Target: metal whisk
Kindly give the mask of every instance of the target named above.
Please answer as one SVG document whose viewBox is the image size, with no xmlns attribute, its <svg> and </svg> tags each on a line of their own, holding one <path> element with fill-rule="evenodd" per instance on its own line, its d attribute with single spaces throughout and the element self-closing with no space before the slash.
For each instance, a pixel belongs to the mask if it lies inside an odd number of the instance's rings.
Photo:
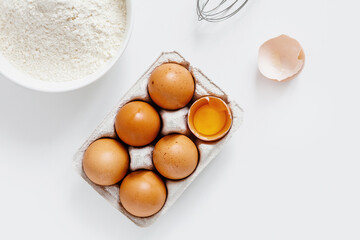
<svg viewBox="0 0 360 240">
<path fill-rule="evenodd" d="M 199 21 L 204 20 L 211 22 L 217 22 L 225 20 L 231 17 L 241 10 L 246 4 L 249 0 L 218 0 L 217 3 L 213 0 L 197 0 L 197 11 L 198 19 Z"/>
</svg>

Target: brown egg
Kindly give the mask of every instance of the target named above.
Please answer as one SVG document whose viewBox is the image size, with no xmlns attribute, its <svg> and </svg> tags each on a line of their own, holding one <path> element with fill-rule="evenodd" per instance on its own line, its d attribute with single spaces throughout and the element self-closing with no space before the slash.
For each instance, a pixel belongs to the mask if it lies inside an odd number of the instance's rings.
<svg viewBox="0 0 360 240">
<path fill-rule="evenodd" d="M 172 63 L 166 63 L 157 67 L 152 73 L 149 80 L 148 85 L 148 90 L 151 98 L 156 104 L 162 108 L 170 110 L 180 109 L 189 103 L 194 93 L 195 85 L 194 80 L 190 72 L 184 67 L 178 64 Z"/>
<path fill-rule="evenodd" d="M 93 182 L 99 185 L 107 186 L 112 185 L 122 180 L 126 174 L 128 170 L 129 166 L 129 156 L 126 148 L 119 142 L 113 139 L 106 138 L 97 140 L 90 145 L 85 152 L 83 160 L 83 169 L 88 178 Z"/>
<path fill-rule="evenodd" d="M 115 123 L 115 127 L 117 134 L 122 141 L 129 145 L 134 146 L 143 146 L 148 144 L 152 142 L 157 136 L 160 130 L 161 121 L 158 112 L 149 104 L 145 102 L 139 101 L 134 101 L 127 104 L 120 109 L 116 117 Z"/>
<path fill-rule="evenodd" d="M 198 151 L 196 145 L 187 137 L 183 135 L 177 134 L 166 136 L 159 140 L 155 146 L 153 153 L 153 162 L 155 167 L 160 174 L 166 178 L 175 180 L 184 178 L 188 176 L 196 169 L 198 162 Z"/>
<path fill-rule="evenodd" d="M 140 170 L 131 173 L 125 177 L 121 184 L 120 189 L 120 201 L 123 207 L 130 213 L 135 216 L 140 217 L 147 217 L 153 215 L 159 211 L 163 206 L 166 200 L 167 193 L 165 184 L 161 178 L 155 173 L 151 171 L 147 170 Z"/>
</svg>

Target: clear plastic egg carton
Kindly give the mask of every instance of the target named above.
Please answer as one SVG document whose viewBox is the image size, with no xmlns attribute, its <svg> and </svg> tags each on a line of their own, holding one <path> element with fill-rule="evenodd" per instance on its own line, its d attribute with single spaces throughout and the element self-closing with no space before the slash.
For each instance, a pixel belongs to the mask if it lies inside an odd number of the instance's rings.
<svg viewBox="0 0 360 240">
<path fill-rule="evenodd" d="M 161 54 L 146 72 L 132 87 L 122 98 L 116 106 L 105 118 L 81 147 L 75 155 L 74 160 L 74 164 L 77 171 L 93 188 L 118 210 L 139 226 L 144 227 L 148 226 L 155 222 L 157 218 L 164 214 L 175 202 L 191 183 L 201 172 L 218 154 L 229 139 L 240 126 L 242 122 L 243 111 L 236 102 L 232 100 L 217 86 L 210 80 L 198 69 L 190 65 L 181 55 L 176 52 L 167 52 Z M 144 147 L 128 147 L 130 159 L 130 171 L 141 169 L 155 170 L 152 161 L 152 152 L 156 143 L 162 136 L 174 133 L 178 133 L 186 135 L 192 139 L 198 147 L 199 153 L 199 162 L 195 171 L 187 178 L 180 180 L 172 180 L 164 179 L 167 189 L 167 199 L 163 207 L 159 212 L 152 216 L 143 218 L 134 216 L 127 212 L 122 206 L 119 199 L 119 191 L 120 183 L 110 186 L 100 186 L 95 184 L 88 179 L 83 170 L 82 165 L 83 156 L 85 151 L 92 142 L 100 138 L 108 137 L 118 139 L 115 131 L 114 124 L 118 110 L 127 103 L 134 100 L 142 100 L 150 103 L 159 111 L 162 121 L 162 127 L 160 135 L 153 143 Z M 179 110 L 172 111 L 160 109 L 156 105 L 152 103 L 147 90 L 147 85 L 150 75 L 155 68 L 160 65 L 168 62 L 172 62 L 180 64 L 188 69 L 193 75 L 195 82 L 195 92 L 192 100 L 187 106 Z M 217 96 L 225 101 L 230 107 L 232 114 L 232 127 L 225 137 L 215 142 L 205 142 L 196 138 L 191 133 L 187 125 L 187 116 L 190 105 L 199 98 L 208 95 Z"/>
</svg>

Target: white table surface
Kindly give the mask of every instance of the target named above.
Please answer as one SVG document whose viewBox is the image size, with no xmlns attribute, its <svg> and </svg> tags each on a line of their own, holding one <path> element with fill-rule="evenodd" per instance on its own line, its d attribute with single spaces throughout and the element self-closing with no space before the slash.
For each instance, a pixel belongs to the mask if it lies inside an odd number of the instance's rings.
<svg viewBox="0 0 360 240">
<path fill-rule="evenodd" d="M 360 62 L 359 1 L 311 0 L 294 1 L 280 0 L 251 0 L 243 12 L 224 22 L 215 24 L 196 21 L 195 1 L 133 0 L 136 12 L 134 31 L 128 47 L 114 68 L 98 82 L 75 92 L 56 94 L 46 94 L 24 89 L 0 76 L 0 239 L 238 239 L 278 240 L 311 239 L 360 239 L 360 92 L 359 66 Z M 177 50 L 237 100 L 245 111 L 245 120 L 243 125 L 220 154 L 196 180 L 167 213 L 149 228 L 139 228 L 114 209 L 84 181 L 77 175 L 72 166 L 73 154 L 118 100 L 158 56 L 161 52 Z M 263 41 L 285 32 L 300 41 L 305 50 L 306 64 L 302 73 L 293 81 L 278 83 L 264 79 L 257 70 L 257 49 Z"/>
</svg>

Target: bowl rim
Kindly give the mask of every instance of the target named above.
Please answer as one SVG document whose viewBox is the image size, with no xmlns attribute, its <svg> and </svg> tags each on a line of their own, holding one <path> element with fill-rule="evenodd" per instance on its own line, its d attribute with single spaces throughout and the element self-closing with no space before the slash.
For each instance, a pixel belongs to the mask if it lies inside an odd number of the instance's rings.
<svg viewBox="0 0 360 240">
<path fill-rule="evenodd" d="M 77 80 L 61 82 L 52 82 L 36 79 L 22 72 L 13 66 L 5 57 L 0 54 L 0 65 L 3 61 L 7 66 L 0 66 L 0 74 L 14 83 L 25 88 L 33 90 L 42 92 L 55 93 L 67 92 L 79 89 L 89 85 L 95 82 L 103 77 L 115 64 L 123 54 L 127 46 L 131 36 L 133 28 L 134 23 L 134 10 L 131 0 L 126 0 L 126 26 L 124 39 L 122 45 L 112 59 L 95 72 L 83 78 Z M 13 75 L 17 75 L 16 77 Z"/>
</svg>

